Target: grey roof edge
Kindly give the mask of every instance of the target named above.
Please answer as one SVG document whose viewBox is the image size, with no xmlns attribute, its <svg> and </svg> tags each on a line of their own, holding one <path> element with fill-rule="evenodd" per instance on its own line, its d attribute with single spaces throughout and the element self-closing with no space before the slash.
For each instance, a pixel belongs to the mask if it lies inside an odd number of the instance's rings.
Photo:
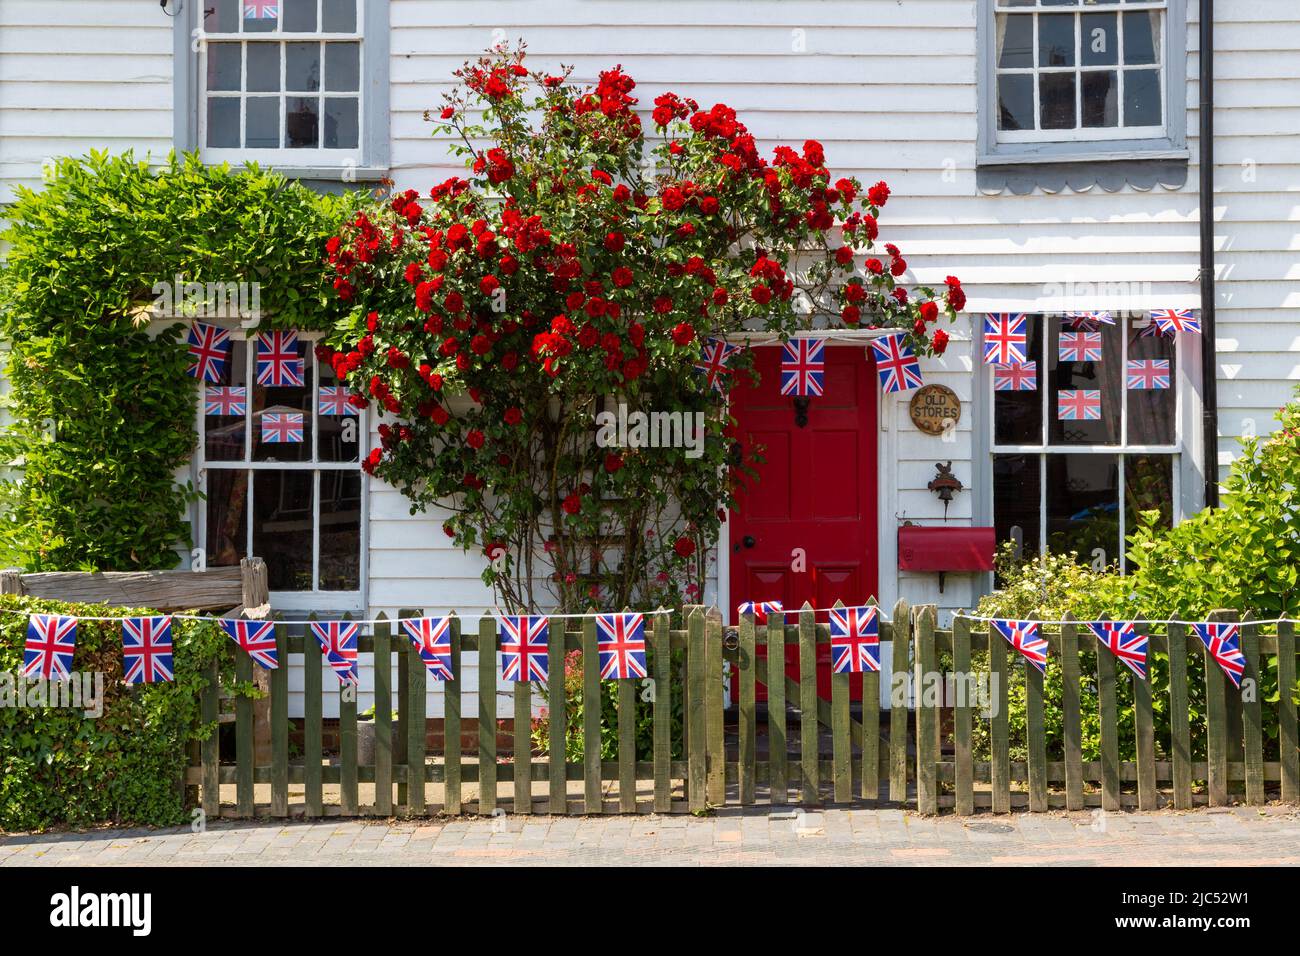
<svg viewBox="0 0 1300 956">
<path fill-rule="evenodd" d="M 1057 193 L 1068 189 L 1074 192 L 1086 192 L 1098 186 L 1107 192 L 1115 192 L 1127 186 L 1139 191 L 1149 191 L 1158 185 L 1171 190 L 1182 188 L 1188 180 L 1188 160 L 1163 158 L 1109 161 L 1021 163 L 1004 165 L 976 166 L 977 187 L 981 193 L 993 195 L 1008 191 L 1015 195 L 1027 195 L 1037 188 L 1046 193 Z"/>
</svg>

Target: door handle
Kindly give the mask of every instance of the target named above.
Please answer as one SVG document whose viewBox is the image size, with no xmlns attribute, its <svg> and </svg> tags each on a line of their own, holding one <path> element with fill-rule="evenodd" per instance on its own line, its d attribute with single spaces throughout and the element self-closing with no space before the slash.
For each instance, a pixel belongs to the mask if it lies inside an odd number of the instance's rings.
<svg viewBox="0 0 1300 956">
<path fill-rule="evenodd" d="M 747 549 L 751 549 L 755 546 L 756 542 L 755 538 L 751 535 L 747 535 L 743 537 L 742 542 L 743 546 Z"/>
</svg>

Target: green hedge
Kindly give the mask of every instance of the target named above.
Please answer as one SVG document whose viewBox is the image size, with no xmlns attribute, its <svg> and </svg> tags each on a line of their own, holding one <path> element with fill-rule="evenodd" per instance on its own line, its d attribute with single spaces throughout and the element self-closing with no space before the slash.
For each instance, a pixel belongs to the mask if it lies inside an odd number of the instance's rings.
<svg viewBox="0 0 1300 956">
<path fill-rule="evenodd" d="M 214 622 L 177 620 L 173 624 L 175 683 L 130 686 L 123 683 L 121 622 L 78 621 L 74 671 L 103 673 L 103 715 L 88 718 L 81 709 L 17 706 L 27 618 L 24 611 L 83 616 L 158 613 L 6 596 L 0 598 L 0 673 L 5 684 L 0 707 L 0 830 L 36 830 L 58 825 L 128 824 L 173 825 L 186 820 L 183 792 L 177 787 L 187 761 L 189 743 L 215 732 L 215 726 L 200 723 L 200 695 L 207 666 L 218 660 L 228 687 L 234 663 L 229 640 Z"/>
</svg>

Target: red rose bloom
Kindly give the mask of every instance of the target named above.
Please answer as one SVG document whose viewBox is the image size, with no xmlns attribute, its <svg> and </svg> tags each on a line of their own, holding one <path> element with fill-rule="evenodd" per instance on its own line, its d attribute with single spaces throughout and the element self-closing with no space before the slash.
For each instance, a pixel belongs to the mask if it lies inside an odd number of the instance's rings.
<svg viewBox="0 0 1300 956">
<path fill-rule="evenodd" d="M 688 323 L 683 322 L 674 327 L 672 331 L 672 336 L 674 343 L 680 347 L 688 346 L 695 338 L 695 331 L 692 326 Z"/>
<path fill-rule="evenodd" d="M 516 407 L 511 407 L 505 411 L 503 417 L 506 424 L 512 426 L 520 424 L 523 419 L 522 411 Z"/>
<path fill-rule="evenodd" d="M 576 492 L 568 495 L 562 502 L 562 508 L 564 512 L 570 515 L 577 514 L 581 508 L 581 497 Z"/>
<path fill-rule="evenodd" d="M 624 465 L 623 457 L 616 453 L 611 452 L 606 454 L 604 461 L 604 467 L 607 472 L 612 474 L 621 469 Z"/>
<path fill-rule="evenodd" d="M 485 435 L 480 431 L 476 429 L 468 432 L 466 436 L 466 443 L 472 448 L 476 450 L 481 448 L 485 441 Z"/>
<path fill-rule="evenodd" d="M 943 354 L 949 341 L 949 335 L 942 329 L 936 329 L 932 338 L 932 345 L 933 349 L 936 354 Z"/>
<path fill-rule="evenodd" d="M 886 182 L 880 181 L 868 189 L 868 200 L 871 205 L 879 207 L 883 207 L 886 203 L 890 195 L 890 190 Z"/>
<path fill-rule="evenodd" d="M 684 559 L 691 557 L 695 551 L 695 543 L 685 536 L 680 536 L 674 544 L 673 548 L 677 555 Z"/>
<path fill-rule="evenodd" d="M 608 252 L 616 253 L 622 250 L 625 244 L 625 238 L 623 234 L 614 230 L 606 235 L 604 242 L 604 247 Z"/>
<path fill-rule="evenodd" d="M 938 306 L 932 301 L 927 301 L 920 304 L 919 310 L 922 319 L 928 323 L 936 321 L 938 317 Z"/>
<path fill-rule="evenodd" d="M 481 278 L 479 285 L 481 293 L 486 296 L 491 296 L 500 286 L 499 280 L 493 275 L 486 275 Z"/>
<path fill-rule="evenodd" d="M 635 277 L 631 269 L 625 266 L 620 266 L 613 271 L 612 278 L 615 286 L 621 288 L 625 288 L 633 283 Z"/>
<path fill-rule="evenodd" d="M 852 264 L 854 257 L 854 252 L 852 248 L 848 246 L 840 246 L 835 253 L 836 263 L 842 266 Z"/>
<path fill-rule="evenodd" d="M 767 304 L 771 300 L 772 292 L 768 286 L 760 283 L 754 286 L 751 290 L 750 294 L 752 299 L 757 303 L 761 305 Z"/>
</svg>

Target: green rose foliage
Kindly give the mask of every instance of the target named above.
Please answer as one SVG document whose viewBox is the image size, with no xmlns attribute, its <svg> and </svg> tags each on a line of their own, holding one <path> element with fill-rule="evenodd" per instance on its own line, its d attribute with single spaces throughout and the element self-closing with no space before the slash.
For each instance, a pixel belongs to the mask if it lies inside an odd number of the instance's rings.
<svg viewBox="0 0 1300 956">
<path fill-rule="evenodd" d="M 760 158 L 754 138 L 727 105 L 706 108 L 669 92 L 655 99 L 653 137 L 642 130 L 631 78 L 618 68 L 602 72 L 594 88 L 528 69 L 521 50 L 495 52 L 457 71 L 460 84 L 438 116 L 442 134 L 469 171 L 435 186 L 425 198 L 410 190 L 357 216 L 327 247 L 338 294 L 353 307 L 334 339 L 333 366 L 358 394 L 398 420 L 384 423 L 365 469 L 404 491 L 417 511 L 436 505 L 451 509 L 444 529 L 462 548 L 481 548 L 494 560 L 484 576 L 510 608 L 536 608 L 545 603 L 534 582 L 546 581 L 559 608 L 671 602 L 699 597 L 705 552 L 741 480 L 752 475 L 757 449 L 741 452 L 723 397 L 693 368 L 708 337 L 745 330 L 787 335 L 822 324 L 901 328 L 919 354 L 942 352 L 948 337 L 936 324 L 965 304 L 959 281 L 951 278 L 942 294 L 895 284 L 907 265 L 893 245 L 872 256 L 889 187 L 833 178 L 816 141 Z M 706 424 L 702 450 L 673 447 L 614 448 L 596 439 L 598 411 L 699 413 Z M 724 382 L 751 369 L 749 352 L 732 356 Z"/>
<path fill-rule="evenodd" d="M 204 739 L 217 728 L 201 721 L 200 698 L 208 666 L 217 663 L 227 686 L 233 687 L 230 643 L 214 622 L 175 620 L 173 626 L 175 683 L 130 686 L 123 683 L 121 622 L 78 621 L 74 670 L 103 673 L 103 716 L 87 717 L 82 709 L 25 706 L 17 699 L 28 611 L 90 617 L 154 612 L 0 596 L 0 733 L 0 830 L 34 830 L 62 824 L 81 826 L 108 823 L 120 824 L 169 825 L 185 822 L 185 806 L 179 783 L 187 763 L 190 742 Z"/>
<path fill-rule="evenodd" d="M 177 546 L 189 541 L 185 513 L 195 489 L 176 485 L 174 474 L 188 460 L 195 443 L 196 380 L 188 376 L 183 325 L 151 321 L 156 283 L 258 283 L 264 327 L 329 328 L 340 313 L 321 259 L 322 243 L 358 202 L 357 198 L 322 196 L 273 173 L 205 166 L 196 156 L 171 157 L 160 167 L 123 155 L 93 153 L 85 159 L 62 159 L 49 168 L 41 191 L 18 188 L 1 240 L 9 245 L 0 274 L 0 333 L 12 347 L 6 369 L 15 424 L 0 444 L 0 454 L 17 465 L 18 479 L 0 486 L 7 507 L 0 521 L 0 558 L 29 570 L 131 570 L 175 567 Z"/>
</svg>

